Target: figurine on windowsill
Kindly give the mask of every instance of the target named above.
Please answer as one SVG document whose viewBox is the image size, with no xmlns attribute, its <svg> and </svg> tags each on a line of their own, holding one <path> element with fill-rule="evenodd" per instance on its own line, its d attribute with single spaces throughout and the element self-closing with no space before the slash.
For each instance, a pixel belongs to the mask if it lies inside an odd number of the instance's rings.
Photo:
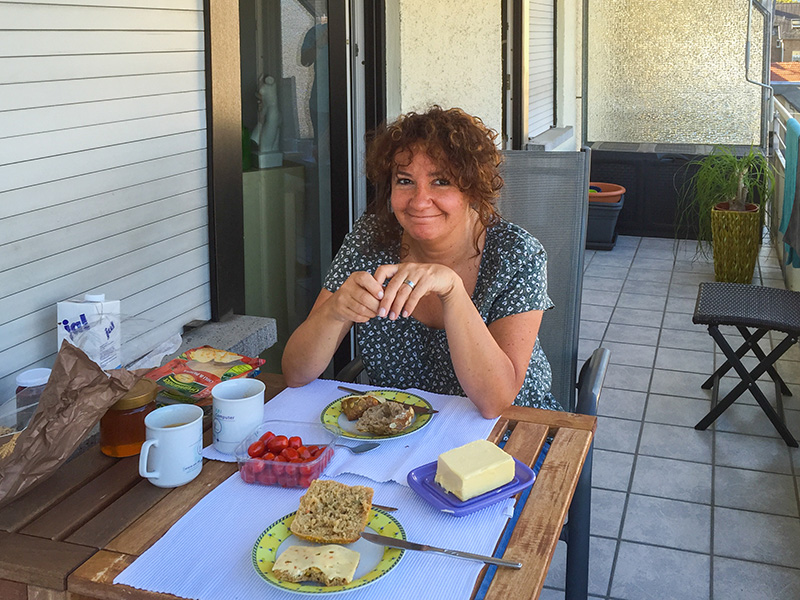
<svg viewBox="0 0 800 600">
<path fill-rule="evenodd" d="M 256 95 L 259 101 L 258 110 L 258 122 L 251 136 L 251 140 L 257 144 L 258 148 L 257 156 L 259 169 L 281 166 L 283 157 L 279 149 L 280 129 L 280 115 L 277 96 L 277 85 L 275 79 L 271 76 L 263 76 L 259 78 L 259 87 Z"/>
</svg>

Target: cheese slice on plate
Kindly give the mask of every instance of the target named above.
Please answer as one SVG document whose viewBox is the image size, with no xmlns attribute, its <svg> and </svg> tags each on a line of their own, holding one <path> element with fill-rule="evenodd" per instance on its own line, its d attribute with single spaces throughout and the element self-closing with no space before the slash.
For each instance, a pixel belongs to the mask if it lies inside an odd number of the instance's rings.
<svg viewBox="0 0 800 600">
<path fill-rule="evenodd" d="M 477 440 L 463 446 L 452 449 L 438 456 L 435 482 L 461 500 L 465 501 L 511 482 L 515 475 L 515 463 L 512 457 L 494 444 L 486 440 Z"/>
<path fill-rule="evenodd" d="M 326 586 L 345 585 L 351 582 L 359 562 L 360 556 L 359 552 L 337 545 L 324 545 L 320 546 L 291 546 L 281 553 L 273 567 L 273 574 L 280 580 L 295 582 L 308 581 L 316 581 Z"/>
</svg>

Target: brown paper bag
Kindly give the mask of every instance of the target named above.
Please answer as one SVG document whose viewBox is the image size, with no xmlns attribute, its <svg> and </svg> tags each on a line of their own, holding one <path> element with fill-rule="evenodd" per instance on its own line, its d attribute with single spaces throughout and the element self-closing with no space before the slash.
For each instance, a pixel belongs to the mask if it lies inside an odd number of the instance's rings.
<svg viewBox="0 0 800 600">
<path fill-rule="evenodd" d="M 58 353 L 48 382 L 42 393 L 38 406 L 27 428 L 14 436 L 0 447 L 0 507 L 21 495 L 48 477 L 69 458 L 110 406 L 125 395 L 146 370 L 133 372 L 122 369 L 112 370 L 107 374 L 81 350 L 65 340 Z"/>
</svg>

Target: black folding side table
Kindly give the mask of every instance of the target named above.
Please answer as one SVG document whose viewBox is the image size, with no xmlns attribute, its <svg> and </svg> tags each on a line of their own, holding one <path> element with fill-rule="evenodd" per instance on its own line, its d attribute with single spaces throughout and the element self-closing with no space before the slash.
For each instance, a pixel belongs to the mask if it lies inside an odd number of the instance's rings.
<svg viewBox="0 0 800 600">
<path fill-rule="evenodd" d="M 745 284 L 712 282 L 700 284 L 693 320 L 695 324 L 706 324 L 710 334 L 728 360 L 701 385 L 703 389 L 712 389 L 712 410 L 695 425 L 695 429 L 704 430 L 720 416 L 745 390 L 749 390 L 788 446 L 798 447 L 798 443 L 786 427 L 783 416 L 782 394 L 790 397 L 791 393 L 773 365 L 800 337 L 800 292 Z M 777 407 L 777 413 L 757 385 L 757 379 L 766 372 L 775 384 Z M 723 398 L 718 400 L 720 378 L 732 368 L 742 380 Z M 786 336 L 769 354 L 765 354 L 758 343 L 769 331 L 784 332 Z M 735 326 L 744 339 L 743 343 L 735 352 L 719 329 L 721 325 Z M 749 372 L 740 359 L 750 350 L 760 362 Z"/>
</svg>

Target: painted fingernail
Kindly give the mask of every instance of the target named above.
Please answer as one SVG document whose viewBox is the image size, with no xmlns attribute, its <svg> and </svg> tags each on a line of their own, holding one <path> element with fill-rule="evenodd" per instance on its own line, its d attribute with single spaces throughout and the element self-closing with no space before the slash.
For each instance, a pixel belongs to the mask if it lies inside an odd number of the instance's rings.
<svg viewBox="0 0 800 600">
<path fill-rule="evenodd" d="M 409 316 L 409 312 L 406 310 L 405 309 L 402 313 L 402 316 L 405 318 Z"/>
<path fill-rule="evenodd" d="M 394 320 L 398 317 L 397 316 L 393 311 L 389 313 L 389 316 L 390 320 Z"/>
<path fill-rule="evenodd" d="M 385 317 L 386 315 L 386 309 L 382 307 L 379 309 L 378 316 L 382 317 Z"/>
<path fill-rule="evenodd" d="M 377 297 L 378 299 L 382 299 L 384 297 L 384 293 L 382 290 L 378 292 Z"/>
</svg>

